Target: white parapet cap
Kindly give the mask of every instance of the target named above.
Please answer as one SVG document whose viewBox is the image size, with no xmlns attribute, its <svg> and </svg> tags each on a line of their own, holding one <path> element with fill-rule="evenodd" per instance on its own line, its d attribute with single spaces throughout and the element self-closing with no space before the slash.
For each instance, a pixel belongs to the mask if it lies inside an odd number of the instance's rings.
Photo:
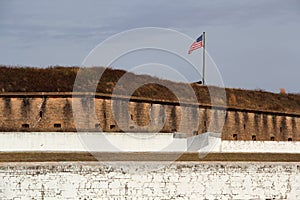
<svg viewBox="0 0 300 200">
<path fill-rule="evenodd" d="M 213 133 L 206 133 L 186 138 L 184 133 L 118 133 L 88 132 L 0 132 L 0 151 L 3 152 L 64 152 L 187 152 L 185 151 L 194 152 L 235 153 L 300 153 L 300 142 L 268 141 L 231 141 L 221 140 L 221 134 Z"/>
</svg>

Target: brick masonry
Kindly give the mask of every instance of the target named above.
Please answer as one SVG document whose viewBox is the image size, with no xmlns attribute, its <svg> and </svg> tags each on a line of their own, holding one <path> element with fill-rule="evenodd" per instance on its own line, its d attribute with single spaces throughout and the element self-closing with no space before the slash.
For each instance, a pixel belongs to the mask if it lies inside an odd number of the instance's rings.
<svg viewBox="0 0 300 200">
<path fill-rule="evenodd" d="M 94 98 L 88 96 L 71 98 L 73 97 L 69 95 L 37 95 L 3 95 L 0 99 L 0 131 L 41 131 L 45 132 L 58 131 L 75 131 L 77 130 L 114 132 L 118 131 L 141 132 L 181 132 L 185 133 L 189 136 L 205 132 L 222 132 L 222 140 L 251 140 L 266 141 L 270 140 L 279 141 L 300 141 L 300 115 L 294 114 L 252 110 L 244 110 L 232 108 L 211 108 L 210 106 L 185 104 L 181 105 L 170 102 L 141 101 L 141 100 L 121 98 L 112 100 L 106 96 L 97 96 Z"/>
<path fill-rule="evenodd" d="M 0 199 L 87 199 L 85 200 L 95 199 L 209 199 L 300 199 L 300 167 L 299 163 L 266 163 L 254 162 L 250 163 L 244 162 L 185 162 L 167 163 L 158 167 L 159 163 L 130 163 L 122 162 L 118 163 L 74 162 L 62 162 L 60 163 L 2 163 L 0 166 Z"/>
</svg>

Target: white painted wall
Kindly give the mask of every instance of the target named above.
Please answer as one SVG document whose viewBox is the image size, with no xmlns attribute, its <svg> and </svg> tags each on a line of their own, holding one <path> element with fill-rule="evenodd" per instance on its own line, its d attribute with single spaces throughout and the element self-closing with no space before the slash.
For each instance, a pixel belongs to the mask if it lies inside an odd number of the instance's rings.
<svg viewBox="0 0 300 200">
<path fill-rule="evenodd" d="M 153 167 L 162 163 L 152 163 L 152 168 L 149 167 L 150 163 L 132 162 L 96 163 L 92 162 L 24 163 L 18 162 L 14 163 L 0 163 L 0 199 L 126 199 L 239 199 L 300 199 L 300 163 L 292 163 L 230 162 L 180 162 L 168 163 L 161 167 Z M 116 133 L 106 135 L 95 133 L 77 133 L 55 132 L 48 133 L 34 132 L 19 132 L 11 133 L 2 132 L 0 136 L 0 151 L 10 152 L 15 151 L 87 151 L 85 144 L 91 145 L 89 150 L 100 151 L 112 146 L 117 148 L 111 150 L 135 151 L 156 150 L 182 149 L 186 150 L 188 144 L 192 145 L 194 150 L 193 143 L 201 143 L 200 152 L 271 152 L 300 153 L 300 142 L 221 141 L 220 137 L 214 134 L 207 134 L 203 141 L 200 137 L 187 139 L 173 138 L 173 134 L 157 134 L 146 139 L 144 134 L 139 134 L 132 136 Z M 99 146 L 99 141 L 107 140 L 106 146 Z M 168 149 L 166 144 L 171 144 Z M 130 145 L 136 145 L 133 149 Z"/>
<path fill-rule="evenodd" d="M 159 169 L 151 171 L 153 165 L 161 163 L 141 163 L 128 163 L 120 162 L 113 165 L 109 163 L 79 162 L 68 162 L 64 163 L 0 163 L 0 199 L 23 199 L 27 200 L 36 199 L 88 199 L 177 199 L 184 199 L 197 200 L 202 199 L 215 200 L 242 199 L 246 200 L 253 199 L 286 199 L 295 200 L 300 199 L 300 167 L 299 163 L 274 163 L 218 162 L 176 162 Z"/>
<path fill-rule="evenodd" d="M 98 133 L 94 132 L 88 133 L 66 132 L 0 132 L 0 151 L 12 152 L 17 151 L 94 151 L 102 151 L 106 152 L 115 151 L 167 151 L 186 151 L 187 147 L 187 140 L 184 138 L 173 138 L 173 134 L 164 133 L 164 134 L 159 133 L 149 136 L 149 134 L 137 133 L 132 134 L 116 133 Z"/>
<path fill-rule="evenodd" d="M 225 141 L 227 140 L 221 142 L 221 152 L 242 152 L 246 153 L 249 152 L 253 152 L 260 153 L 258 152 L 273 153 L 300 153 L 300 142 L 284 141 Z"/>
<path fill-rule="evenodd" d="M 144 133 L 99 133 L 55 132 L 0 132 L 0 151 L 12 152 L 17 151 L 91 151 L 89 152 L 98 151 L 112 152 L 119 151 L 133 152 L 150 151 L 161 151 L 165 152 L 172 151 L 187 151 L 214 152 L 261 152 L 284 153 L 300 153 L 300 142 L 287 142 L 265 141 L 221 141 L 220 135 L 209 133 L 202 134 L 196 137 L 186 138 L 174 138 L 172 133 L 158 133 L 151 135 Z"/>
</svg>

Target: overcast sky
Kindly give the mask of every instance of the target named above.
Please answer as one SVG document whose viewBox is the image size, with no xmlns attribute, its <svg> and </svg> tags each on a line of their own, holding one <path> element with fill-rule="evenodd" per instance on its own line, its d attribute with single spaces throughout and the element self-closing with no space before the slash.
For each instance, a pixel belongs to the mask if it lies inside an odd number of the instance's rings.
<svg viewBox="0 0 300 200">
<path fill-rule="evenodd" d="M 134 0 L 130 1 L 108 1 L 90 0 L 86 1 L 70 0 L 55 0 L 47 1 L 29 0 L 25 1 L 7 0 L 0 0 L 0 64 L 45 67 L 51 65 L 81 65 L 84 59 L 95 46 L 110 36 L 129 29 L 145 27 L 155 27 L 170 28 L 183 33 L 195 39 L 205 30 L 207 41 L 207 50 L 219 69 L 226 87 L 253 89 L 263 89 L 269 91 L 278 92 L 281 86 L 291 93 L 300 93 L 299 83 L 300 65 L 300 0 L 266 0 L 262 1 L 244 0 L 187 1 L 169 0 L 161 1 L 157 0 L 145 1 Z"/>
</svg>

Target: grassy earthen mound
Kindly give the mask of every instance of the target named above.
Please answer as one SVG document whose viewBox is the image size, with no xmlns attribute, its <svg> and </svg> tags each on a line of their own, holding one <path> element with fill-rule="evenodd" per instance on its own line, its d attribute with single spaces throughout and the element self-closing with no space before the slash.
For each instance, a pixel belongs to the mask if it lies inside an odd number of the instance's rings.
<svg viewBox="0 0 300 200">
<path fill-rule="evenodd" d="M 153 77 L 146 75 L 137 75 L 123 70 L 97 67 L 85 68 L 84 69 L 77 67 L 68 67 L 56 66 L 45 68 L 24 67 L 6 66 L 0 66 L 0 93 L 15 92 L 72 92 L 78 71 L 83 75 L 76 79 L 84 83 L 77 86 L 83 88 L 74 88 L 81 91 L 91 91 L 95 84 L 97 85 L 96 92 L 107 94 L 112 94 L 119 80 L 126 74 L 127 80 L 124 84 L 118 85 L 118 94 L 123 95 L 128 89 L 133 88 L 133 96 L 145 98 L 150 98 L 155 100 L 174 101 L 178 101 L 177 97 L 167 88 L 162 85 L 172 85 L 179 94 L 185 95 L 187 90 L 192 87 L 198 99 L 201 104 L 211 104 L 211 99 L 209 94 L 213 91 L 216 93 L 224 91 L 223 88 L 211 86 L 202 86 L 198 84 L 192 83 L 191 84 L 174 82 Z M 213 100 L 221 105 L 226 103 L 228 107 L 235 107 L 243 109 L 248 109 L 294 113 L 300 113 L 300 95 L 281 93 L 277 94 L 263 91 L 226 88 L 226 102 L 221 97 L 215 96 Z M 193 96 L 185 96 L 187 103 Z M 97 74 L 103 71 L 100 81 Z M 151 84 L 142 84 L 146 82 Z M 142 88 L 138 86 L 143 85 Z"/>
</svg>

